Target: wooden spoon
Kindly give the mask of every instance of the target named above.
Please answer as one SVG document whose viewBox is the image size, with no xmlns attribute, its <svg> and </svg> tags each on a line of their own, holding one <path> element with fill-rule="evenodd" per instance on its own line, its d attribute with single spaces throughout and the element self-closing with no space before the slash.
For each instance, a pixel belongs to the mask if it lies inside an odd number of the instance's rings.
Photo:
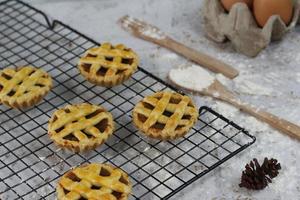
<svg viewBox="0 0 300 200">
<path fill-rule="evenodd" d="M 219 60 L 201 52 L 195 50 L 183 44 L 176 41 L 164 33 L 158 28 L 145 22 L 128 16 L 124 16 L 118 21 L 125 30 L 131 32 L 135 36 L 140 38 L 154 43 L 169 49 L 177 53 L 198 64 L 216 73 L 221 73 L 228 78 L 232 79 L 238 76 L 239 72 L 231 66 Z"/>
<path fill-rule="evenodd" d="M 184 87 L 170 76 L 170 74 L 169 73 L 169 78 L 172 83 L 181 88 L 187 90 L 201 94 L 201 95 L 210 96 L 214 98 L 228 103 L 253 116 L 262 121 L 267 123 L 274 128 L 294 138 L 299 139 L 300 139 L 300 128 L 299 126 L 288 121 L 280 118 L 270 113 L 254 107 L 248 104 L 242 102 L 236 97 L 234 93 L 230 91 L 216 79 L 206 88 L 202 89 L 201 91 L 199 90 L 196 91 L 186 87 Z"/>
</svg>

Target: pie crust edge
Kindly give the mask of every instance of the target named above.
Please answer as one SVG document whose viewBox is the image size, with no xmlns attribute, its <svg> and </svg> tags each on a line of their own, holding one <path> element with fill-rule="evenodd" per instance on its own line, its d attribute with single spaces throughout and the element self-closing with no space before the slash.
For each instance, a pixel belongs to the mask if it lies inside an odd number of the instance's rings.
<svg viewBox="0 0 300 200">
<path fill-rule="evenodd" d="M 106 142 L 108 138 L 112 135 L 115 129 L 115 123 L 112 114 L 105 109 L 104 107 L 87 103 L 81 103 L 79 104 L 70 104 L 55 111 L 52 115 L 49 121 L 48 126 L 48 134 L 52 141 L 59 147 L 64 148 L 62 149 L 67 149 L 71 151 L 76 153 L 83 152 L 96 149 L 99 145 L 100 146 Z M 77 145 L 73 145 L 71 141 L 65 140 L 64 139 L 63 143 L 56 141 L 58 140 L 53 139 L 52 135 L 57 134 L 50 131 L 51 128 L 50 127 L 52 124 L 55 116 L 58 111 L 66 109 L 69 106 L 77 106 L 84 105 L 84 104 L 92 106 L 97 106 L 98 108 L 103 110 L 107 116 L 108 120 L 108 122 L 109 123 L 106 125 L 110 127 L 108 133 L 105 134 L 106 137 L 102 139 L 97 140 L 94 140 L 93 144 L 86 145 L 82 146 L 84 147 L 80 146 L 80 140 Z"/>
<path fill-rule="evenodd" d="M 48 85 L 44 85 L 46 86 L 42 88 L 44 89 L 30 98 L 31 99 L 21 101 L 19 100 L 18 102 L 18 98 L 14 98 L 14 100 L 10 99 L 12 98 L 7 97 L 3 99 L 0 98 L 0 105 L 2 104 L 15 109 L 23 109 L 31 107 L 36 105 L 43 100 L 46 95 L 50 92 L 53 86 L 53 81 L 51 76 L 45 71 L 43 69 L 34 67 L 30 65 L 27 66 L 19 67 L 15 69 L 9 68 L 5 68 L 1 70 L 0 71 L 1 74 L 4 70 L 8 69 L 16 71 L 19 71 L 24 68 L 32 68 L 36 70 L 40 70 L 49 81 L 51 83 Z"/>
<path fill-rule="evenodd" d="M 88 166 L 91 164 L 99 165 L 103 167 L 103 166 L 112 170 L 117 170 L 121 173 L 123 178 L 125 179 L 128 184 L 127 186 L 129 187 L 130 191 L 131 192 L 126 193 L 122 193 L 122 196 L 118 199 L 116 200 L 128 200 L 129 195 L 132 193 L 132 184 L 130 180 L 130 177 L 126 172 L 119 168 L 109 164 L 95 163 L 91 163 L 89 164 L 84 164 L 77 167 L 69 170 L 65 173 L 64 174 L 58 181 L 56 189 L 57 195 L 58 200 L 62 200 L 65 197 L 64 188 L 61 184 L 62 178 L 68 176 L 68 174 L 73 173 L 73 170 L 79 168 L 83 168 Z"/>
</svg>

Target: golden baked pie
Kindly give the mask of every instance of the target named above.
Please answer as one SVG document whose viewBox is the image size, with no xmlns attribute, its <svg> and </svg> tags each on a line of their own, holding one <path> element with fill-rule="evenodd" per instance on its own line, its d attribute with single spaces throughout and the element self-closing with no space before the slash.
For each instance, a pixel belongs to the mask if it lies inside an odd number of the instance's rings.
<svg viewBox="0 0 300 200">
<path fill-rule="evenodd" d="M 41 101 L 47 93 L 51 90 L 52 86 L 52 80 L 50 76 L 46 72 L 41 69 L 38 69 L 31 66 L 27 66 L 20 68 L 16 69 L 6 68 L 0 71 L 0 102 L 10 107 L 15 108 L 21 109 L 22 108 L 26 108 L 34 105 Z"/>
<path fill-rule="evenodd" d="M 99 106 L 83 103 L 84 104 L 73 105 L 69 105 L 62 109 L 55 111 L 51 118 L 49 122 L 48 128 L 48 132 L 52 140 L 58 145 L 64 148 L 77 152 L 93 149 L 105 142 L 108 138 L 113 132 L 114 128 L 114 124 L 113 120 L 112 115 L 103 108 Z"/>
<path fill-rule="evenodd" d="M 104 164 L 99 164 L 94 163 L 86 165 L 80 166 L 66 173 L 59 181 L 57 187 L 58 200 L 110 200 L 127 200 L 131 192 L 132 188 L 128 175 L 120 169 L 114 167 L 110 165 Z"/>
<path fill-rule="evenodd" d="M 198 112 L 195 106 L 190 97 L 181 95 L 181 94 L 170 92 L 159 92 L 145 98 L 136 105 L 133 111 L 133 120 L 135 125 L 143 132 L 148 136 L 154 138 L 165 140 L 174 139 L 184 136 L 196 122 L 198 117 Z"/>
<path fill-rule="evenodd" d="M 105 43 L 101 45 L 101 46 L 89 49 L 79 61 L 79 69 L 81 74 L 89 81 L 94 84 L 103 86 L 110 87 L 117 85 L 123 82 L 129 78 L 136 70 L 139 63 L 139 59 L 136 53 L 132 50 L 121 44 L 114 46 L 109 43 Z"/>
</svg>

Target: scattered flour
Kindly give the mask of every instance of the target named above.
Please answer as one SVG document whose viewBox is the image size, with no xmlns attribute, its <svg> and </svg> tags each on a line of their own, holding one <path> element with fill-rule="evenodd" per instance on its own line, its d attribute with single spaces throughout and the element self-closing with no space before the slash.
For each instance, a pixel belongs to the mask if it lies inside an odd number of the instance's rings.
<svg viewBox="0 0 300 200">
<path fill-rule="evenodd" d="M 132 30 L 131 26 L 134 24 L 138 25 L 141 27 L 142 27 L 140 31 L 143 35 L 150 37 L 154 39 L 156 39 L 160 40 L 166 38 L 166 34 L 159 30 L 158 28 L 146 23 L 146 22 L 139 20 L 130 16 L 126 16 L 128 17 L 125 17 L 121 24 L 123 28 L 129 31 L 133 31 Z"/>
<path fill-rule="evenodd" d="M 241 81 L 237 84 L 236 84 L 238 88 L 241 92 L 253 95 L 271 95 L 273 91 L 271 88 L 264 87 L 255 83 L 251 81 L 246 80 L 242 80 L 244 81 Z"/>
<path fill-rule="evenodd" d="M 220 97 L 220 93 L 218 92 L 214 92 L 213 95 L 213 97 L 217 98 Z"/>
<path fill-rule="evenodd" d="M 42 156 L 38 158 L 43 161 L 44 159 L 45 161 L 46 157 Z"/>
<path fill-rule="evenodd" d="M 179 56 L 175 53 L 174 53 L 170 52 L 172 53 L 167 53 L 162 55 L 161 57 L 165 59 L 171 60 L 175 59 L 174 60 L 179 58 Z"/>
<path fill-rule="evenodd" d="M 213 109 L 218 111 L 218 112 L 226 117 L 231 119 L 236 117 L 235 116 L 239 113 L 239 110 L 236 108 L 226 103 L 218 101 L 217 100 L 213 106 L 212 104 L 212 107 Z"/>
<path fill-rule="evenodd" d="M 300 82 L 300 73 L 297 73 L 296 78 L 296 80 L 299 84 Z"/>
<path fill-rule="evenodd" d="M 271 72 L 269 73 L 265 76 L 269 79 L 274 80 L 278 80 L 280 78 L 280 74 L 279 74 L 275 72 Z"/>
<path fill-rule="evenodd" d="M 300 53 L 298 53 L 295 58 L 295 61 L 300 62 Z"/>
<path fill-rule="evenodd" d="M 165 33 L 164 33 L 155 27 L 149 26 L 145 26 L 142 30 L 142 34 L 144 35 L 152 38 L 161 40 L 162 39 L 166 38 L 166 37 Z"/>
<path fill-rule="evenodd" d="M 195 91 L 201 91 L 206 88 L 209 87 L 214 81 L 216 79 L 205 70 L 199 66 L 195 65 L 190 65 L 192 66 L 183 66 L 176 69 L 172 69 L 169 73 L 169 78 L 176 84 L 186 89 L 187 89 Z"/>
<path fill-rule="evenodd" d="M 265 123 L 246 113 L 241 112 L 239 109 L 232 106 L 228 104 L 223 102 L 218 101 L 211 107 L 215 110 L 226 117 L 232 120 L 239 125 L 249 131 L 253 134 L 256 133 L 269 132 L 275 131 L 266 123 Z"/>
</svg>

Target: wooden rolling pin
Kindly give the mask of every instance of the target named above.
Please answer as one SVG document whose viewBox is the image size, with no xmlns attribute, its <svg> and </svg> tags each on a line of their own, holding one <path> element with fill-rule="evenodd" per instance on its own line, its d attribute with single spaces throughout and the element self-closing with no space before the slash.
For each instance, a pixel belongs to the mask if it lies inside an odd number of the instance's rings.
<svg viewBox="0 0 300 200">
<path fill-rule="evenodd" d="M 127 16 L 123 16 L 119 21 L 123 28 L 131 33 L 135 36 L 140 38 L 154 43 L 169 49 L 204 67 L 216 73 L 220 73 L 229 78 L 232 79 L 238 76 L 239 72 L 231 66 L 217 59 L 188 47 L 183 44 L 176 41 L 167 35 L 156 27 L 147 23 L 134 18 Z"/>
</svg>

